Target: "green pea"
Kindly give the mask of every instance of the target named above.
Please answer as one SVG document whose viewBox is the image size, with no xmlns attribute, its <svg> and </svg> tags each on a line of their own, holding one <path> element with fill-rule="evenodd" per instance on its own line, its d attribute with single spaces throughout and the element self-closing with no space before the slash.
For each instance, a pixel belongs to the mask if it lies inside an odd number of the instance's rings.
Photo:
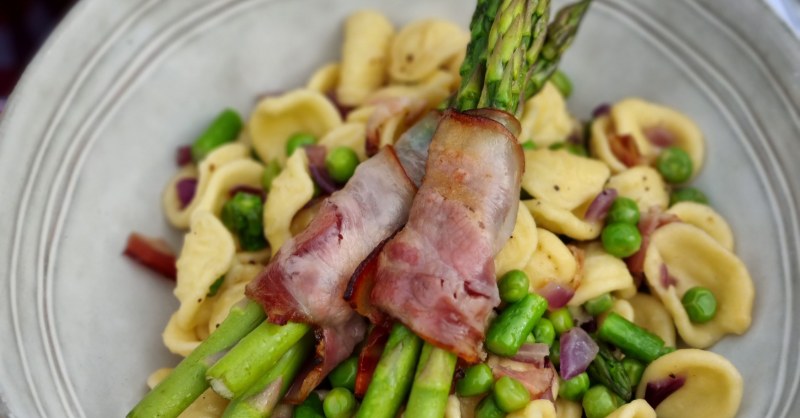
<svg viewBox="0 0 800 418">
<path fill-rule="evenodd" d="M 474 396 L 483 394 L 487 392 L 491 389 L 494 382 L 494 378 L 493 373 L 490 367 L 484 363 L 480 363 L 469 368 L 465 372 L 464 377 L 456 382 L 456 391 L 459 396 L 466 397 Z"/>
<path fill-rule="evenodd" d="M 256 251 L 265 248 L 267 244 L 263 231 L 263 203 L 260 197 L 252 194 L 239 192 L 222 206 L 221 219 L 224 225 L 230 230 L 237 235 L 241 248 L 246 251 Z"/>
<path fill-rule="evenodd" d="M 271 188 L 272 183 L 276 177 L 280 174 L 281 170 L 280 164 L 277 160 L 273 160 L 268 164 L 266 165 L 264 171 L 262 175 L 262 185 L 265 191 L 269 192 Z"/>
<path fill-rule="evenodd" d="M 556 332 L 553 323 L 549 319 L 545 318 L 541 318 L 535 326 L 533 330 L 533 334 L 536 342 L 545 344 L 552 347 L 556 337 Z"/>
<path fill-rule="evenodd" d="M 690 202 L 694 202 L 704 204 L 708 204 L 709 202 L 707 196 L 701 191 L 696 188 L 692 187 L 687 187 L 679 189 L 673 191 L 670 197 L 670 207 L 677 203 L 686 201 Z"/>
<path fill-rule="evenodd" d="M 551 76 L 550 80 L 563 96 L 566 98 L 570 97 L 573 89 L 572 83 L 568 76 L 560 70 L 558 70 Z"/>
<path fill-rule="evenodd" d="M 560 365 L 560 340 L 555 340 L 551 346 L 550 349 L 549 359 L 552 364 L 557 367 Z"/>
<path fill-rule="evenodd" d="M 609 310 L 613 307 L 614 299 L 608 292 L 604 294 L 596 297 L 585 302 L 583 306 L 587 313 L 593 316 L 597 316 Z"/>
<path fill-rule="evenodd" d="M 351 357 L 340 364 L 329 373 L 328 379 L 332 387 L 342 387 L 353 391 L 355 387 L 356 377 L 358 370 L 358 357 Z"/>
<path fill-rule="evenodd" d="M 335 148 L 327 154 L 325 161 L 326 168 L 331 178 L 338 183 L 346 183 L 354 173 L 359 163 L 359 158 L 355 151 L 349 147 L 343 146 Z"/>
<path fill-rule="evenodd" d="M 605 251 L 614 256 L 620 258 L 624 258 L 632 255 L 638 251 L 641 245 L 641 235 L 637 227 L 633 225 L 624 223 L 615 223 L 605 226 L 602 232 L 601 238 Z"/>
<path fill-rule="evenodd" d="M 520 270 L 511 270 L 503 275 L 500 279 L 498 283 L 499 292 L 501 300 L 507 303 L 512 303 L 521 300 L 528 294 L 529 288 L 529 280 L 527 274 Z"/>
<path fill-rule="evenodd" d="M 497 405 L 500 409 L 508 413 L 517 411 L 525 407 L 530 401 L 530 394 L 525 386 L 517 380 L 507 376 L 503 376 L 494 383 L 493 392 L 494 398 Z"/>
<path fill-rule="evenodd" d="M 561 380 L 559 388 L 559 396 L 567 399 L 571 401 L 579 401 L 583 396 L 585 392 L 589 389 L 590 383 L 588 373 L 584 372 L 568 380 Z"/>
<path fill-rule="evenodd" d="M 521 146 L 523 149 L 524 150 L 535 150 L 537 147 L 534 141 L 533 140 L 529 140 L 522 143 Z"/>
<path fill-rule="evenodd" d="M 606 224 L 619 223 L 623 223 L 635 225 L 639 222 L 640 216 L 638 205 L 634 200 L 626 197 L 617 197 L 614 201 L 607 215 L 606 220 Z"/>
<path fill-rule="evenodd" d="M 623 366 L 628 376 L 631 386 L 635 388 L 639 383 L 643 374 L 645 367 L 643 363 L 633 358 L 627 357 L 621 361 Z"/>
<path fill-rule="evenodd" d="M 220 146 L 233 141 L 237 138 L 243 124 L 240 116 L 234 109 L 224 109 L 195 141 L 191 147 L 192 158 L 196 164 L 199 162 L 215 149 Z"/>
<path fill-rule="evenodd" d="M 597 385 L 592 387 L 583 395 L 582 404 L 586 418 L 604 418 L 613 412 L 623 404 L 623 401 L 606 387 L 602 385 Z"/>
<path fill-rule="evenodd" d="M 353 394 L 346 388 L 339 387 L 331 390 L 325 398 L 323 402 L 323 409 L 326 418 L 349 418 L 356 409 L 356 400 Z"/>
<path fill-rule="evenodd" d="M 293 418 L 324 418 L 324 414 L 323 403 L 316 392 L 312 392 L 303 403 L 295 408 L 293 412 Z"/>
<path fill-rule="evenodd" d="M 693 170 L 692 162 L 688 154 L 683 150 L 677 147 L 670 147 L 663 150 L 658 157 L 656 161 L 656 167 L 667 182 L 676 184 L 686 182 L 691 177 Z"/>
<path fill-rule="evenodd" d="M 713 293 L 707 288 L 698 286 L 690 289 L 682 296 L 682 303 L 686 311 L 691 322 L 696 323 L 706 323 L 714 318 L 717 310 L 717 301 Z"/>
<path fill-rule="evenodd" d="M 475 418 L 503 418 L 507 415 L 504 411 L 499 408 L 494 399 L 493 396 L 487 396 L 479 403 L 475 411 Z"/>
<path fill-rule="evenodd" d="M 286 148 L 286 155 L 291 156 L 295 150 L 304 146 L 316 144 L 316 138 L 312 135 L 308 133 L 295 133 L 287 139 Z"/>
<path fill-rule="evenodd" d="M 549 312 L 548 317 L 552 324 L 557 335 L 561 335 L 570 329 L 574 327 L 574 322 L 572 317 L 568 309 L 565 307 Z"/>
</svg>

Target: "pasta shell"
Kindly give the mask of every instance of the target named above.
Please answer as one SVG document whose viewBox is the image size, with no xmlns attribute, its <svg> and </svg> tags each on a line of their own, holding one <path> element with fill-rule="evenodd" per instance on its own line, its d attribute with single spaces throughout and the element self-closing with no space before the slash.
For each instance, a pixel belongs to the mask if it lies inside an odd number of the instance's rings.
<svg viewBox="0 0 800 418">
<path fill-rule="evenodd" d="M 320 138 L 342 123 L 340 113 L 328 98 L 318 91 L 306 89 L 301 89 L 292 91 L 281 96 L 266 98 L 259 102 L 250 119 L 247 126 L 255 150 L 261 161 L 269 162 L 276 159 L 283 165 L 286 161 L 286 143 L 293 134 L 300 133 L 307 133 Z"/>
<path fill-rule="evenodd" d="M 350 15 L 345 23 L 340 76 L 337 91 L 337 98 L 343 104 L 349 106 L 356 106 L 362 104 L 369 94 L 378 89 L 385 82 L 389 58 L 389 47 L 394 32 L 394 28 L 387 18 L 381 14 L 373 11 L 361 11 Z"/>
<path fill-rule="evenodd" d="M 366 101 L 368 103 L 376 103 L 388 99 L 404 98 L 422 101 L 426 104 L 428 108 L 434 108 L 444 101 L 448 97 L 452 94 L 456 86 L 456 79 L 451 73 L 441 70 L 437 70 L 417 84 L 411 85 L 390 85 L 374 92 Z"/>
<path fill-rule="evenodd" d="M 636 166 L 611 176 L 606 187 L 616 189 L 619 196 L 630 198 L 636 202 L 642 214 L 646 213 L 651 207 L 656 206 L 663 210 L 666 209 L 669 203 L 669 195 L 667 187 L 660 174 L 653 168 L 646 166 Z"/>
<path fill-rule="evenodd" d="M 461 407 L 460 402 L 458 396 L 454 395 L 448 395 L 448 398 L 445 413 L 445 418 L 461 418 Z"/>
<path fill-rule="evenodd" d="M 612 306 L 609 311 L 602 314 L 599 319 L 599 323 L 602 323 L 608 315 L 613 312 L 621 316 L 625 319 L 629 321 L 634 322 L 635 318 L 635 313 L 631 305 L 628 300 L 622 299 L 615 299 Z"/>
<path fill-rule="evenodd" d="M 529 211 L 520 203 L 515 225 L 511 236 L 499 253 L 495 257 L 494 261 L 495 265 L 495 272 L 498 278 L 511 270 L 518 269 L 523 269 L 528 263 L 537 247 L 538 236 L 535 222 Z"/>
<path fill-rule="evenodd" d="M 645 370 L 637 390 L 636 398 L 643 398 L 648 382 L 655 382 L 673 376 L 686 378 L 684 385 L 660 403 L 655 409 L 658 418 L 733 418 L 738 410 L 743 395 L 743 383 L 741 375 L 727 359 L 713 352 L 696 349 L 681 349 L 663 356 L 652 362 Z"/>
<path fill-rule="evenodd" d="M 312 199 L 314 192 L 314 184 L 308 170 L 308 160 L 304 149 L 297 149 L 288 160 L 285 168 L 273 181 L 270 192 L 267 197 L 264 207 L 264 234 L 271 247 L 273 255 L 277 252 L 282 244 L 292 236 L 290 228 L 292 219 L 296 213 Z"/>
<path fill-rule="evenodd" d="M 555 407 L 552 401 L 544 399 L 537 399 L 539 400 L 534 400 L 528 403 L 526 407 L 518 411 L 506 415 L 507 418 L 557 418 Z"/>
<path fill-rule="evenodd" d="M 622 406 L 610 414 L 605 418 L 656 418 L 656 413 L 650 405 L 646 401 L 639 399 L 630 402 Z"/>
<path fill-rule="evenodd" d="M 160 368 L 155 371 L 149 375 L 146 382 L 147 386 L 152 389 L 162 381 L 172 372 L 173 368 Z"/>
<path fill-rule="evenodd" d="M 672 223 L 660 228 L 653 233 L 644 262 L 644 272 L 651 290 L 662 302 L 673 318 L 679 334 L 686 343 L 692 347 L 703 348 L 710 346 L 727 333 L 741 334 L 749 328 L 752 317 L 752 307 L 754 296 L 753 283 L 746 267 L 739 258 L 697 227 L 683 223 Z M 702 286 L 711 290 L 717 298 L 717 311 L 715 317 L 709 322 L 697 324 L 691 322 L 681 302 L 682 295 L 694 286 Z M 665 283 L 662 279 L 662 265 L 666 267 L 668 274 L 676 280 L 674 284 Z"/>
<path fill-rule="evenodd" d="M 208 211 L 219 217 L 225 203 L 229 200 L 230 190 L 236 186 L 249 186 L 257 188 L 261 188 L 261 181 L 264 171 L 264 167 L 259 163 L 250 159 L 243 159 L 231 162 L 219 168 L 209 182 L 198 203 L 196 209 L 198 211 Z"/>
<path fill-rule="evenodd" d="M 469 40 L 469 34 L 458 26 L 448 21 L 436 19 L 425 19 L 410 23 L 397 33 L 391 44 L 390 55 L 389 75 L 392 80 L 402 82 L 417 82 L 431 75 L 438 69 L 447 65 L 453 58 L 459 56 L 464 51 Z"/>
<path fill-rule="evenodd" d="M 523 270 L 529 277 L 531 291 L 538 289 L 551 282 L 573 287 L 573 282 L 579 270 L 578 263 L 570 249 L 553 233 L 541 228 L 537 228 L 537 244 L 536 249 L 527 265 Z"/>
<path fill-rule="evenodd" d="M 676 336 L 675 327 L 672 318 L 661 302 L 656 297 L 642 293 L 638 293 L 631 298 L 627 300 L 634 311 L 633 322 L 658 336 L 664 341 L 666 346 L 676 347 Z"/>
<path fill-rule="evenodd" d="M 214 390 L 210 388 L 206 390 L 179 415 L 178 418 L 214 418 L 221 417 L 228 405 L 229 401 L 217 394 Z"/>
<path fill-rule="evenodd" d="M 565 141 L 576 127 L 576 121 L 570 114 L 567 108 L 565 99 L 554 85 L 548 81 L 539 93 L 529 99 L 525 102 L 522 115 L 520 119 L 521 132 L 518 138 L 520 142 L 531 140 L 539 147 L 545 148 L 555 143 Z"/>
<path fill-rule="evenodd" d="M 579 306 L 589 300 L 607 293 L 613 292 L 619 297 L 626 298 L 636 293 L 636 288 L 632 277 L 624 261 L 605 252 L 601 243 L 594 242 L 585 246 L 585 255 L 581 281 L 569 303 L 570 306 Z"/>
<path fill-rule="evenodd" d="M 194 328 L 183 328 L 178 323 L 177 311 L 170 318 L 162 334 L 162 340 L 166 348 L 172 353 L 185 357 L 189 355 L 202 341 L 197 335 Z"/>
<path fill-rule="evenodd" d="M 310 90 L 314 90 L 324 94 L 330 92 L 335 91 L 340 75 L 340 64 L 335 62 L 333 63 L 329 63 L 318 69 L 312 76 L 305 87 Z"/>
<path fill-rule="evenodd" d="M 555 403 L 556 414 L 557 418 L 581 418 L 583 414 L 582 404 L 568 400 L 563 398 L 558 398 Z"/>
<path fill-rule="evenodd" d="M 361 162 L 367 159 L 365 147 L 366 133 L 366 125 L 363 123 L 348 122 L 333 129 L 329 132 L 320 140 L 318 144 L 325 147 L 329 151 L 341 146 L 345 146 L 350 148 L 355 151 Z"/>
<path fill-rule="evenodd" d="M 729 251 L 733 251 L 734 247 L 734 238 L 733 233 L 730 227 L 723 217 L 717 213 L 714 209 L 707 205 L 694 202 L 679 202 L 668 209 L 667 212 L 675 215 L 684 222 L 695 226 L 701 229 L 707 233 Z"/>
<path fill-rule="evenodd" d="M 212 299 L 213 305 L 208 320 L 208 329 L 209 333 L 213 332 L 224 320 L 232 307 L 242 301 L 245 297 L 244 291 L 247 284 L 259 274 L 262 269 L 260 265 L 241 264 L 235 262 L 225 276 L 224 280 L 216 295 Z"/>
</svg>

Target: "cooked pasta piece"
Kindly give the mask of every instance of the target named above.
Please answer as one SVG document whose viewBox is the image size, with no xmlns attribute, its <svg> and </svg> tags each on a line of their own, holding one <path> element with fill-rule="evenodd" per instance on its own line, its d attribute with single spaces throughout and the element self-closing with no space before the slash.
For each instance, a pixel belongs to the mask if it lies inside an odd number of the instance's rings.
<svg viewBox="0 0 800 418">
<path fill-rule="evenodd" d="M 418 84 L 408 85 L 391 85 L 380 89 L 371 94 L 366 101 L 368 103 L 378 103 L 383 100 L 401 98 L 419 100 L 424 102 L 428 108 L 435 108 L 453 93 L 458 81 L 451 73 L 442 70 L 438 70 L 421 80 Z"/>
<path fill-rule="evenodd" d="M 469 40 L 469 34 L 458 26 L 448 21 L 436 19 L 425 19 L 410 23 L 401 29 L 391 42 L 389 73 L 391 80 L 407 83 L 417 82 L 428 77 L 438 69 L 446 66 L 453 58 L 458 56 L 464 51 Z"/>
<path fill-rule="evenodd" d="M 617 314 L 621 316 L 630 322 L 634 322 L 635 318 L 635 313 L 631 305 L 628 300 L 622 299 L 615 299 L 612 306 L 609 311 L 604 313 L 598 318 L 601 323 L 608 315 L 608 314 L 612 312 Z"/>
<path fill-rule="evenodd" d="M 264 170 L 263 165 L 251 159 L 241 159 L 224 165 L 218 168 L 212 177 L 196 206 L 196 211 L 208 211 L 212 213 L 216 216 L 219 216 L 225 203 L 230 199 L 230 191 L 237 186 L 249 186 L 257 189 L 261 187 L 261 181 Z"/>
<path fill-rule="evenodd" d="M 362 104 L 369 94 L 378 89 L 385 82 L 389 57 L 389 46 L 394 33 L 394 27 L 385 16 L 373 11 L 361 11 L 353 14 L 348 18 L 345 24 L 340 75 L 337 90 L 337 98 L 343 105 L 354 106 Z"/>
<path fill-rule="evenodd" d="M 209 388 L 205 391 L 177 417 L 180 418 L 216 418 L 222 416 L 229 402 L 228 400 L 218 395 L 214 390 Z"/>
<path fill-rule="evenodd" d="M 152 389 L 168 376 L 172 372 L 173 368 L 160 368 L 155 371 L 148 376 L 146 383 L 149 388 Z"/>
<path fill-rule="evenodd" d="M 662 211 L 666 209 L 669 203 L 669 193 L 666 184 L 661 176 L 655 169 L 645 166 L 637 166 L 625 170 L 610 177 L 606 187 L 617 190 L 618 196 L 627 197 L 637 202 L 641 214 L 645 213 L 652 207 L 659 207 Z"/>
<path fill-rule="evenodd" d="M 701 229 L 707 233 L 729 251 L 733 251 L 734 247 L 734 240 L 733 233 L 730 227 L 723 217 L 712 208 L 710 206 L 694 202 L 679 202 L 668 209 L 667 213 L 674 214 L 684 222 L 695 226 Z"/>
<path fill-rule="evenodd" d="M 593 298 L 612 292 L 619 297 L 628 298 L 636 293 L 636 288 L 632 277 L 625 264 L 622 260 L 607 253 L 599 242 L 594 242 L 582 247 L 585 252 L 581 281 L 569 303 L 570 306 L 578 306 Z"/>
<path fill-rule="evenodd" d="M 178 322 L 177 311 L 170 318 L 165 328 L 162 333 L 162 340 L 166 348 L 172 353 L 185 357 L 189 355 L 202 341 L 198 336 L 194 328 L 183 328 Z"/>
<path fill-rule="evenodd" d="M 521 410 L 506 415 L 507 418 L 557 418 L 556 411 L 552 401 L 544 399 L 530 401 L 527 406 Z"/>
<path fill-rule="evenodd" d="M 524 269 L 530 280 L 530 288 L 532 292 L 551 282 L 574 288 L 578 285 L 576 281 L 579 270 L 578 262 L 570 249 L 553 233 L 543 228 L 537 228 L 537 246 L 530 260 Z"/>
<path fill-rule="evenodd" d="M 260 265 L 246 264 L 241 264 L 236 260 L 228 272 L 227 272 L 221 285 L 218 289 L 216 295 L 210 298 L 213 303 L 207 325 L 209 333 L 214 331 L 222 322 L 227 316 L 231 308 L 243 300 L 245 296 L 244 291 L 245 286 L 264 268 Z"/>
<path fill-rule="evenodd" d="M 633 310 L 633 322 L 658 336 L 664 341 L 666 346 L 676 347 L 676 336 L 675 327 L 672 318 L 658 298 L 644 293 L 638 293 L 631 298 L 627 300 Z"/>
<path fill-rule="evenodd" d="M 656 413 L 650 405 L 646 401 L 639 399 L 630 402 L 622 406 L 610 414 L 605 418 L 656 418 Z"/>
<path fill-rule="evenodd" d="M 453 394 L 448 396 L 448 398 L 445 413 L 445 418 L 462 418 L 461 409 L 461 404 L 457 395 Z"/>
<path fill-rule="evenodd" d="M 366 126 L 364 123 L 352 122 L 347 122 L 329 131 L 325 136 L 321 138 L 318 144 L 325 147 L 329 152 L 337 147 L 346 146 L 354 150 L 358 156 L 360 161 L 364 161 L 367 158 L 365 146 L 366 134 Z"/>
<path fill-rule="evenodd" d="M 565 100 L 559 91 L 552 83 L 548 82 L 540 92 L 526 101 L 524 105 L 523 112 L 520 122 L 522 129 L 518 138 L 521 143 L 532 140 L 538 147 L 545 148 L 555 143 L 565 141 L 576 128 L 577 122 L 570 114 L 567 109 Z"/>
<path fill-rule="evenodd" d="M 494 258 L 495 272 L 498 278 L 511 270 L 525 268 L 530 260 L 537 247 L 538 236 L 536 228 L 536 224 L 531 214 L 524 205 L 520 203 L 515 225 L 511 236 L 501 251 Z"/>
<path fill-rule="evenodd" d="M 286 167 L 273 181 L 270 192 L 264 206 L 264 234 L 272 249 L 273 255 L 277 252 L 282 244 L 292 236 L 290 228 L 292 219 L 297 212 L 312 199 L 314 192 L 314 183 L 310 176 L 308 166 L 308 160 L 304 150 L 299 149 L 287 160 Z"/>
<path fill-rule="evenodd" d="M 306 88 L 310 90 L 314 90 L 324 94 L 335 91 L 340 77 L 341 65 L 336 62 L 329 63 L 319 68 L 311 77 L 307 83 Z"/>
<path fill-rule="evenodd" d="M 563 398 L 557 398 L 555 404 L 556 414 L 557 418 L 581 418 L 583 414 L 582 406 L 580 403 L 567 400 Z"/>
</svg>

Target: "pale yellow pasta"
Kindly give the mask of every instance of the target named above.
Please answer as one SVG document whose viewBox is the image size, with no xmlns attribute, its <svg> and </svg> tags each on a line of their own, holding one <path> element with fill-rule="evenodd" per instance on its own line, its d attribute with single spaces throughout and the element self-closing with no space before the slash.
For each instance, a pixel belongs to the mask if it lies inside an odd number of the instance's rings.
<svg viewBox="0 0 800 418">
<path fill-rule="evenodd" d="M 630 198 L 636 202 L 641 213 L 644 214 L 652 207 L 657 207 L 663 210 L 666 209 L 669 203 L 669 193 L 666 184 L 659 173 L 653 168 L 646 166 L 636 166 L 623 171 L 610 177 L 606 187 L 615 189 L 618 193 L 618 196 Z"/>
<path fill-rule="evenodd" d="M 173 368 L 160 368 L 155 371 L 148 376 L 146 383 L 149 388 L 152 389 L 167 377 L 172 372 Z"/>
<path fill-rule="evenodd" d="M 620 407 L 605 418 L 656 418 L 656 413 L 650 405 L 645 401 L 641 399 L 637 399 Z"/>
<path fill-rule="evenodd" d="M 507 418 L 557 418 L 554 403 L 549 400 L 543 399 L 540 399 L 529 402 L 526 407 L 520 410 L 506 415 Z"/>
<path fill-rule="evenodd" d="M 163 209 L 169 222 L 177 228 L 185 229 L 189 227 L 191 218 L 217 170 L 228 163 L 249 158 L 249 147 L 240 143 L 231 143 L 219 147 L 207 155 L 199 165 L 197 169 L 190 167 L 182 168 L 165 189 L 162 198 Z M 197 183 L 193 199 L 185 208 L 181 209 L 175 185 L 180 179 L 185 177 L 197 178 Z"/>
<path fill-rule="evenodd" d="M 372 115 L 376 110 L 377 106 L 373 104 L 368 104 L 354 109 L 347 114 L 346 121 L 348 123 L 359 123 L 366 124 L 370 119 Z"/>
<path fill-rule="evenodd" d="M 458 396 L 453 394 L 448 396 L 448 398 L 445 413 L 445 418 L 462 418 L 461 411 L 461 405 Z"/>
<path fill-rule="evenodd" d="M 570 401 L 566 399 L 562 398 L 557 398 L 555 404 L 556 414 L 557 418 L 581 418 L 583 410 L 581 404 L 577 402 Z"/>
<path fill-rule="evenodd" d="M 196 315 L 200 306 L 204 302 L 210 286 L 230 268 L 235 252 L 234 240 L 231 234 L 218 218 L 208 211 L 198 211 L 193 215 L 190 229 L 184 240 L 184 246 L 176 262 L 177 272 L 177 281 L 174 293 L 181 304 L 176 314 L 178 325 L 184 329 L 190 329 L 197 325 Z"/>
<path fill-rule="evenodd" d="M 237 253 L 235 257 L 237 262 L 241 264 L 266 265 L 269 261 L 271 257 L 271 251 L 269 248 L 265 248 L 257 251 L 242 251 Z"/>
<path fill-rule="evenodd" d="M 656 297 L 642 293 L 638 293 L 631 298 L 627 300 L 634 311 L 633 322 L 658 336 L 664 341 L 667 346 L 675 347 L 676 343 L 676 333 L 674 324 L 672 318 L 661 302 Z"/>
<path fill-rule="evenodd" d="M 312 199 L 314 192 L 314 184 L 308 170 L 308 160 L 304 150 L 298 148 L 288 160 L 285 168 L 273 181 L 270 192 L 267 197 L 264 207 L 264 234 L 272 249 L 273 256 L 283 243 L 292 236 L 290 229 L 292 219 L 299 210 Z"/>
<path fill-rule="evenodd" d="M 715 211 L 710 206 L 694 202 L 679 202 L 668 209 L 667 213 L 674 214 L 684 222 L 691 224 L 701 229 L 707 233 L 729 251 L 733 251 L 734 247 L 734 239 L 732 230 L 724 218 Z"/>
<path fill-rule="evenodd" d="M 340 76 L 340 67 L 339 63 L 333 62 L 334 63 L 329 63 L 321 67 L 312 75 L 305 87 L 310 90 L 314 90 L 324 94 L 335 90 Z"/>
<path fill-rule="evenodd" d="M 602 314 L 599 318 L 599 323 L 602 323 L 609 314 L 613 312 L 619 315 L 629 321 L 634 323 L 635 317 L 635 313 L 633 309 L 631 304 L 627 300 L 623 299 L 615 299 L 610 310 Z"/>
<path fill-rule="evenodd" d="M 384 100 L 402 98 L 423 102 L 429 108 L 433 108 L 437 106 L 452 94 L 457 84 L 457 80 L 451 73 L 441 70 L 437 70 L 417 84 L 411 85 L 391 85 L 380 89 L 371 94 L 366 101 L 368 103 L 379 103 Z M 421 112 L 424 106 L 419 106 Z"/>
<path fill-rule="evenodd" d="M 602 230 L 603 224 L 601 221 L 589 221 L 584 219 L 584 215 L 591 202 L 587 202 L 574 210 L 569 210 L 561 208 L 555 205 L 541 200 L 531 199 L 523 202 L 539 224 L 543 227 L 553 232 L 565 235 L 572 238 L 580 240 L 590 240 L 599 236 Z"/>
<path fill-rule="evenodd" d="M 576 281 L 579 270 L 578 262 L 570 249 L 553 233 L 541 228 L 537 228 L 537 244 L 536 249 L 523 271 L 529 276 L 531 292 L 551 282 L 567 286 L 573 288 L 577 285 Z"/>
<path fill-rule="evenodd" d="M 189 355 L 202 341 L 197 335 L 194 327 L 190 328 L 185 328 L 179 325 L 176 311 L 170 318 L 162 334 L 162 340 L 166 348 L 173 353 L 185 357 Z"/>
<path fill-rule="evenodd" d="M 222 322 L 227 316 L 231 308 L 243 300 L 245 296 L 244 293 L 246 285 L 262 271 L 262 265 L 242 264 L 235 262 L 230 270 L 226 273 L 222 284 L 213 298 L 213 303 L 207 323 L 208 333 L 213 332 Z"/>
<path fill-rule="evenodd" d="M 263 165 L 251 159 L 241 159 L 224 165 L 218 168 L 208 184 L 196 206 L 195 210 L 200 211 L 208 211 L 219 217 L 225 203 L 229 200 L 230 190 L 236 186 L 250 186 L 256 188 L 260 188 L 264 170 Z"/>
<path fill-rule="evenodd" d="M 269 162 L 275 160 L 283 165 L 286 161 L 286 143 L 293 134 L 300 133 L 307 133 L 319 138 L 323 136 L 342 123 L 340 113 L 328 98 L 318 91 L 307 89 L 298 89 L 276 97 L 269 97 L 260 101 L 251 116 L 247 125 L 254 149 L 261 161 Z"/>
<path fill-rule="evenodd" d="M 425 19 L 410 23 L 401 29 L 392 41 L 390 49 L 390 56 L 389 75 L 392 80 L 406 83 L 417 82 L 431 75 L 438 69 L 446 66 L 453 58 L 458 56 L 464 51 L 469 40 L 469 34 L 458 26 L 448 21 L 436 19 Z"/>
<path fill-rule="evenodd" d="M 576 121 L 568 112 L 564 98 L 556 87 L 548 81 L 541 91 L 526 101 L 520 118 L 521 132 L 518 138 L 521 143 L 531 140 L 539 147 L 545 148 L 554 143 L 565 141 L 576 127 Z"/>
<path fill-rule="evenodd" d="M 352 122 L 347 122 L 329 131 L 325 136 L 321 138 L 318 144 L 325 147 L 329 151 L 341 146 L 345 146 L 350 148 L 355 151 L 358 156 L 360 161 L 366 160 L 365 142 L 366 136 L 366 126 L 364 123 Z"/>
<path fill-rule="evenodd" d="M 584 257 L 581 281 L 569 303 L 570 306 L 579 306 L 589 300 L 607 293 L 614 293 L 617 297 L 627 298 L 636 293 L 636 288 L 632 277 L 626 265 L 622 260 L 607 253 L 599 242 L 594 242 L 584 246 Z"/>
<path fill-rule="evenodd" d="M 665 399 L 655 409 L 658 418 L 733 418 L 738 410 L 743 395 L 743 380 L 736 368 L 725 358 L 713 352 L 696 349 L 681 349 L 656 359 L 645 370 L 637 389 L 636 398 L 643 398 L 648 383 L 662 380 L 672 376 L 685 378 L 684 385 Z"/>
<path fill-rule="evenodd" d="M 612 150 L 609 136 L 613 135 L 612 128 L 612 122 L 609 116 L 603 115 L 593 120 L 591 124 L 590 131 L 589 148 L 590 154 L 606 164 L 610 169 L 612 173 L 620 173 L 628 168 L 626 164 L 619 160 Z"/>
<path fill-rule="evenodd" d="M 495 271 L 498 278 L 511 270 L 525 268 L 537 247 L 538 236 L 535 222 L 529 211 L 520 203 L 515 225 L 511 236 L 499 253 L 494 257 Z"/>
<path fill-rule="evenodd" d="M 340 75 L 337 91 L 337 98 L 343 105 L 354 106 L 362 104 L 369 94 L 385 83 L 389 57 L 389 47 L 394 32 L 394 28 L 387 18 L 379 13 L 372 11 L 361 11 L 350 15 L 345 23 Z"/>
<path fill-rule="evenodd" d="M 228 400 L 218 395 L 214 390 L 209 388 L 205 391 L 180 414 L 177 418 L 216 418 L 222 416 L 228 404 Z"/>
<path fill-rule="evenodd" d="M 679 334 L 690 347 L 704 348 L 710 346 L 728 333 L 741 334 L 749 328 L 752 318 L 752 307 L 754 296 L 753 283 L 746 267 L 737 256 L 722 246 L 702 230 L 692 225 L 681 223 L 672 223 L 658 229 L 653 233 L 644 262 L 644 272 L 651 290 L 662 302 L 671 315 Z M 717 311 L 713 319 L 706 323 L 698 324 L 691 322 L 681 302 L 684 293 L 694 286 L 702 286 L 712 291 L 717 301 Z M 665 288 L 662 278 L 662 265 L 665 265 L 669 275 L 675 279 L 676 283 Z"/>
</svg>

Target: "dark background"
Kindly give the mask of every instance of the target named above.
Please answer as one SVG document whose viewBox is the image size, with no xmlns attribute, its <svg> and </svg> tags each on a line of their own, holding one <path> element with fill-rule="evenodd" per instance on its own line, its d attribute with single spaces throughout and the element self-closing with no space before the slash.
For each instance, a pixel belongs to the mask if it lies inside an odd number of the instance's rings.
<svg viewBox="0 0 800 418">
<path fill-rule="evenodd" d="M 7 99 L 20 76 L 40 45 L 45 41 L 50 32 L 57 23 L 67 12 L 75 0 L 0 0 L 0 111 L 1 113 Z"/>
</svg>

